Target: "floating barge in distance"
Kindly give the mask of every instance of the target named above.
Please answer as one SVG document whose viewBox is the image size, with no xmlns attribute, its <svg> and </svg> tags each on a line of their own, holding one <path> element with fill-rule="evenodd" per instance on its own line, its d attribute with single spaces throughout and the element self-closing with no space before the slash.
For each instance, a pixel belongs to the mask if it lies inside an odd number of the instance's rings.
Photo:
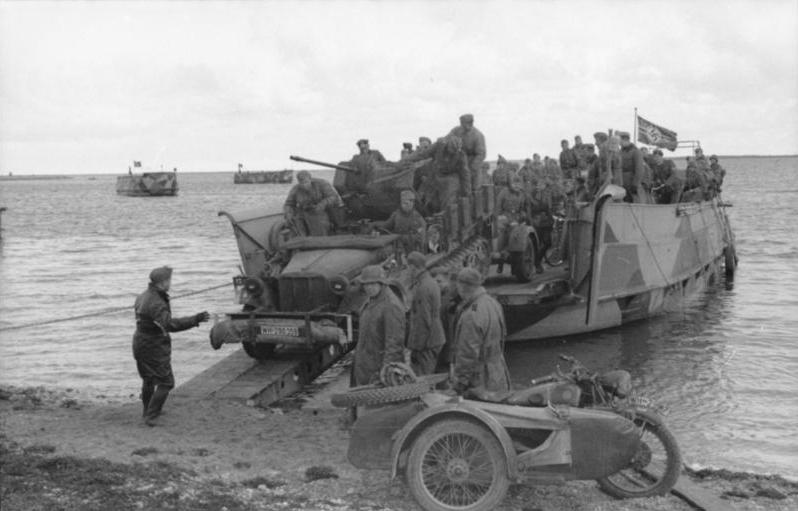
<svg viewBox="0 0 798 511">
<path fill-rule="evenodd" d="M 265 171 L 261 170 L 247 171 L 243 171 L 243 164 L 238 164 L 238 171 L 234 176 L 234 183 L 237 184 L 290 184 L 293 180 L 293 171 L 287 169 L 279 171 Z"/>
<path fill-rule="evenodd" d="M 116 188 L 116 193 L 120 195 L 133 196 L 173 196 L 177 195 L 178 187 L 176 172 L 145 172 L 141 174 L 130 174 L 117 177 Z"/>
</svg>

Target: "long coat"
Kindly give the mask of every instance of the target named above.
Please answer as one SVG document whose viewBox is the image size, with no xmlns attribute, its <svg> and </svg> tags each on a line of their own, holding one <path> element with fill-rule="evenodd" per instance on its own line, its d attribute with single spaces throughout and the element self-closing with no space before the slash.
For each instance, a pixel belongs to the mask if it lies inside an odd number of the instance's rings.
<svg viewBox="0 0 798 511">
<path fill-rule="evenodd" d="M 409 331 L 407 347 L 412 350 L 440 349 L 445 343 L 444 329 L 441 319 L 441 294 L 439 286 L 428 271 L 424 271 L 417 278 L 417 282 L 413 289 L 413 297 L 410 312 Z"/>
<path fill-rule="evenodd" d="M 487 155 L 485 137 L 477 128 L 473 127 L 467 131 L 461 126 L 456 126 L 449 133 L 461 137 L 462 143 L 462 149 L 466 156 L 472 179 L 472 188 L 476 189 L 481 186 L 486 178 L 482 169 L 482 165 Z"/>
<path fill-rule="evenodd" d="M 134 305 L 137 326 L 133 338 L 133 355 L 136 360 L 140 375 L 144 379 L 153 380 L 155 384 L 174 386 L 174 380 L 171 368 L 171 338 L 169 333 L 186 330 L 199 325 L 195 316 L 172 318 L 168 294 L 150 284 L 147 290 L 138 296 Z"/>
<path fill-rule="evenodd" d="M 403 362 L 404 356 L 405 320 L 404 307 L 396 295 L 384 284 L 379 294 L 369 300 L 361 311 L 359 323 L 358 342 L 355 355 L 354 373 L 356 385 L 364 385 L 378 381 L 381 368 L 385 364 L 393 362 Z"/>
<path fill-rule="evenodd" d="M 503 355 L 503 342 L 506 336 L 506 328 L 502 309 L 499 303 L 486 293 L 485 289 L 480 287 L 474 296 L 463 302 L 455 333 L 453 365 L 454 363 L 454 387 L 459 393 L 471 388 L 480 387 L 490 391 L 510 390 L 509 374 Z"/>
</svg>

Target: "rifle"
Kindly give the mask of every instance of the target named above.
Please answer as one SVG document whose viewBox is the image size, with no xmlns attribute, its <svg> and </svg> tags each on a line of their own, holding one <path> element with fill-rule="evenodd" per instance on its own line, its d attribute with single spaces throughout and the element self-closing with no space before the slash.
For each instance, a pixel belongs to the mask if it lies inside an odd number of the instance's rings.
<svg viewBox="0 0 798 511">
<path fill-rule="evenodd" d="M 313 164 L 342 171 L 356 173 L 356 174 L 361 172 L 359 170 L 344 166 L 313 160 L 305 158 L 298 156 L 291 155 L 289 158 L 294 161 L 296 161 Z"/>
</svg>

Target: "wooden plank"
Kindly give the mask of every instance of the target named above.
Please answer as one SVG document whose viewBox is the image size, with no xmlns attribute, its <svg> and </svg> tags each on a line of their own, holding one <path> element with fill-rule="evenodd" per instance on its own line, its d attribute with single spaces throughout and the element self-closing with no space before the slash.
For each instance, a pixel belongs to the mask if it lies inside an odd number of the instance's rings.
<svg viewBox="0 0 798 511">
<path fill-rule="evenodd" d="M 707 511 L 726 511 L 733 509 L 730 503 L 719 498 L 692 482 L 689 477 L 681 476 L 674 487 L 671 492 L 691 505 L 699 509 Z"/>
<path fill-rule="evenodd" d="M 199 399 L 209 397 L 217 391 L 243 375 L 258 362 L 251 358 L 242 349 L 238 349 L 223 359 L 176 388 L 172 394 L 177 397 L 186 397 Z"/>
<path fill-rule="evenodd" d="M 308 349 L 278 351 L 271 359 L 260 361 L 253 360 L 242 350 L 238 350 L 177 388 L 172 395 L 176 397 L 199 399 L 213 397 L 223 399 L 237 399 L 246 401 L 249 405 L 267 406 L 275 401 L 291 395 L 310 383 L 349 351 L 354 345 L 343 346 L 336 344 L 318 346 Z"/>
</svg>

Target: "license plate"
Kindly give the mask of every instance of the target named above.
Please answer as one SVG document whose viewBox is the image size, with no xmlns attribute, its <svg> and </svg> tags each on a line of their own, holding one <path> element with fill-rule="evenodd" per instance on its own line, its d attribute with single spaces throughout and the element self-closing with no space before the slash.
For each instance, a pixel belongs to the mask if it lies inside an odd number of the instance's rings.
<svg viewBox="0 0 798 511">
<path fill-rule="evenodd" d="M 260 331 L 261 335 L 270 336 L 295 337 L 299 337 L 299 328 L 295 326 L 284 326 L 264 325 L 260 327 Z"/>
</svg>

